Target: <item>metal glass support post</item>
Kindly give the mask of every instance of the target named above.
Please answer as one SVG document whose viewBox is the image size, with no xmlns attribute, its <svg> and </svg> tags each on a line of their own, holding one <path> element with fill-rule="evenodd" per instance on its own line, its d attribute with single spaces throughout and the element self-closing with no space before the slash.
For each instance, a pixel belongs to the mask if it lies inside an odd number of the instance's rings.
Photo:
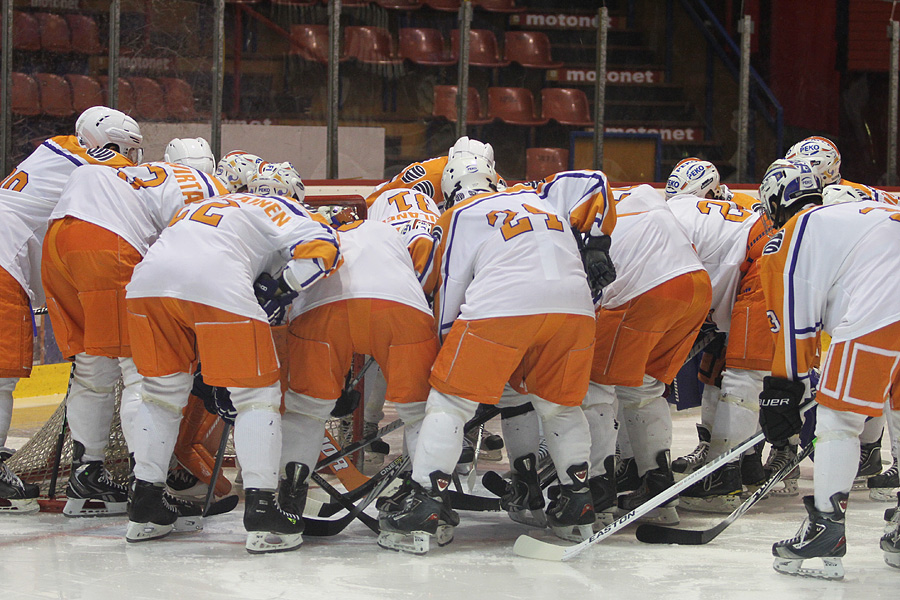
<svg viewBox="0 0 900 600">
<path fill-rule="evenodd" d="M 213 35 L 213 78 L 211 94 L 211 148 L 218 161 L 222 155 L 222 126 L 224 83 L 224 26 L 225 0 L 215 0 L 215 9 Z"/>
<path fill-rule="evenodd" d="M 339 156 L 338 135 L 339 85 L 340 20 L 341 10 L 341 0 L 330 0 L 328 5 L 329 25 L 329 51 L 327 85 L 326 89 L 328 110 L 326 116 L 326 178 L 335 180 L 338 176 L 338 160 Z"/>
<path fill-rule="evenodd" d="M 456 106 L 457 112 L 456 135 L 457 139 L 466 134 L 468 104 L 469 70 L 470 33 L 473 9 L 471 0 L 464 0 L 461 4 L 459 11 L 459 57 Z"/>
<path fill-rule="evenodd" d="M 605 95 L 608 40 L 609 18 L 608 8 L 604 6 L 598 10 L 598 26 L 595 73 L 595 91 L 594 98 L 595 112 L 594 135 L 594 155 L 593 166 L 595 170 L 601 170 L 603 166 L 603 146 L 605 126 Z"/>
<path fill-rule="evenodd" d="M 738 133 L 737 160 L 737 182 L 745 182 L 748 178 L 747 160 L 749 135 L 749 85 L 750 63 L 750 42 L 753 29 L 752 18 L 748 15 L 744 15 L 739 24 L 739 31 L 741 35 L 741 45 L 739 79 Z"/>
<path fill-rule="evenodd" d="M 107 101 L 109 108 L 118 108 L 118 93 L 119 57 L 121 37 L 121 0 L 111 0 L 109 10 L 110 14 L 109 33 L 108 64 L 107 76 L 108 74 Z"/>
<path fill-rule="evenodd" d="M 0 178 L 4 177 L 11 169 L 10 161 L 11 157 L 11 86 L 13 35 L 13 0 L 2 0 L 2 45 L 0 45 L 0 105 L 2 109 L 0 113 Z"/>
<path fill-rule="evenodd" d="M 887 170 L 886 177 L 886 183 L 890 186 L 897 186 L 898 118 L 898 70 L 900 70 L 900 22 L 892 20 L 889 27 L 890 49 L 889 103 L 888 112 L 888 141 L 886 166 Z"/>
</svg>

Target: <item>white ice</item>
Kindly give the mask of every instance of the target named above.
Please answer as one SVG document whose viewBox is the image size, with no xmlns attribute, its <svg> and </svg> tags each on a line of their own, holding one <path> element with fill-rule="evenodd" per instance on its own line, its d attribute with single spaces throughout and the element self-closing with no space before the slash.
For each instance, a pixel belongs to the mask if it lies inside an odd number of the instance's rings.
<svg viewBox="0 0 900 600">
<path fill-rule="evenodd" d="M 517 557 L 512 551 L 514 540 L 523 533 L 565 545 L 551 534 L 511 522 L 505 514 L 462 512 L 454 543 L 419 557 L 378 549 L 374 534 L 357 521 L 334 538 L 306 538 L 298 552 L 250 556 L 243 547 L 242 504 L 233 513 L 208 519 L 202 533 L 173 535 L 161 540 L 135 544 L 124 542 L 126 517 L 71 519 L 58 514 L 0 515 L 0 600 L 50 598 L 67 599 L 255 599 L 296 598 L 307 600 L 428 598 L 433 599 L 573 599 L 647 600 L 660 598 L 734 600 L 769 598 L 831 600 L 897 598 L 900 587 L 900 570 L 886 566 L 878 543 L 883 527 L 883 511 L 894 504 L 874 502 L 863 492 L 852 492 L 847 521 L 848 555 L 843 559 L 847 577 L 842 581 L 826 581 L 781 575 L 772 570 L 771 543 L 794 535 L 805 514 L 800 498 L 770 498 L 761 502 L 706 546 L 652 546 L 637 542 L 631 526 L 600 542 L 569 563 L 550 563 Z M 694 424 L 699 416 L 696 409 L 675 414 L 674 457 L 691 450 L 696 442 Z M 680 510 L 683 528 L 706 528 L 719 521 L 723 516 L 705 516 Z M 812 463 L 806 462 L 801 471 L 801 494 L 811 494 Z M 507 469 L 506 463 L 481 463 L 478 471 Z M 390 437 L 392 449 L 399 449 L 399 437 Z M 885 448 L 882 456 L 889 463 L 889 451 Z"/>
</svg>

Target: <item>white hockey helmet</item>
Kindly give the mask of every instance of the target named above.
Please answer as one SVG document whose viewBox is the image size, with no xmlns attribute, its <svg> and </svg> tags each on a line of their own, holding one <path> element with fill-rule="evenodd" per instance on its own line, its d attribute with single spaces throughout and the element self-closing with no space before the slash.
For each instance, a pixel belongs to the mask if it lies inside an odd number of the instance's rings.
<svg viewBox="0 0 900 600">
<path fill-rule="evenodd" d="M 458 139 L 448 152 L 448 160 L 452 160 L 456 157 L 479 157 L 483 158 L 490 164 L 492 168 L 495 168 L 495 161 L 493 147 L 488 143 L 484 143 L 480 141 L 464 136 Z"/>
<path fill-rule="evenodd" d="M 299 175 L 295 168 L 289 163 L 264 163 L 260 165 L 256 173 L 250 176 L 247 183 L 249 193 L 259 195 L 275 195 L 291 197 L 302 203 L 305 196 L 305 188 Z"/>
<path fill-rule="evenodd" d="M 836 184 L 825 186 L 823 190 L 823 205 L 827 205 L 868 200 L 876 200 L 875 196 L 867 190 L 852 186 Z"/>
<path fill-rule="evenodd" d="M 208 174 L 212 174 L 216 167 L 215 159 L 208 142 L 202 137 L 196 138 L 175 138 L 170 141 L 164 152 L 164 162 L 179 164 L 196 169 Z"/>
<path fill-rule="evenodd" d="M 712 163 L 693 157 L 683 159 L 677 163 L 667 180 L 665 191 L 666 200 L 678 194 L 691 194 L 703 198 L 718 198 L 720 185 L 720 176 L 718 170 Z"/>
<path fill-rule="evenodd" d="M 258 172 L 259 167 L 266 162 L 260 156 L 238 150 L 227 153 L 219 162 L 214 173 L 230 193 L 242 191 L 247 186 L 249 178 Z"/>
<path fill-rule="evenodd" d="M 450 209 L 458 200 L 484 192 L 497 191 L 499 178 L 492 165 L 483 157 L 467 154 L 456 156 L 449 160 L 442 174 L 441 185 L 444 202 L 444 210 Z"/>
<path fill-rule="evenodd" d="M 835 144 L 827 138 L 818 136 L 812 136 L 798 142 L 788 150 L 785 156 L 788 160 L 798 158 L 807 160 L 820 178 L 824 186 L 835 184 L 841 180 L 840 172 L 841 156 Z"/>
<path fill-rule="evenodd" d="M 105 106 L 94 106 L 83 111 L 76 121 L 75 132 L 79 142 L 85 149 L 108 148 L 115 150 L 124 155 L 135 164 L 139 164 L 142 160 L 143 156 L 141 147 L 143 139 L 138 124 L 134 119 L 122 112 Z"/>
<path fill-rule="evenodd" d="M 780 228 L 794 215 L 807 206 L 813 204 L 822 205 L 823 186 L 819 176 L 807 161 L 798 159 L 791 160 L 778 159 L 769 166 L 762 180 L 759 190 L 759 195 L 764 210 L 772 220 L 776 227 Z"/>
</svg>

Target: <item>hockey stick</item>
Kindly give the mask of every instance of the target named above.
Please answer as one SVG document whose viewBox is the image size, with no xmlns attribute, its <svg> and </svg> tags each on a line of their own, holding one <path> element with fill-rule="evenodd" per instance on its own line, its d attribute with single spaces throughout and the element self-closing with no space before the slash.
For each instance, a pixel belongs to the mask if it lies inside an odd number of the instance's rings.
<svg viewBox="0 0 900 600">
<path fill-rule="evenodd" d="M 403 424 L 402 419 L 396 419 L 368 436 L 364 437 L 358 441 L 348 445 L 338 451 L 327 456 L 318 461 L 314 470 L 318 471 L 327 466 L 367 446 L 402 426 Z"/>
<path fill-rule="evenodd" d="M 631 511 L 627 513 L 581 542 L 572 546 L 561 546 L 536 539 L 526 535 L 520 535 L 516 541 L 513 550 L 518 556 L 551 561 L 565 561 L 575 557 L 589 547 L 598 543 L 615 532 L 676 496 L 682 491 L 713 472 L 765 438 L 761 432 L 746 440 L 736 447 L 700 468 Z"/>
<path fill-rule="evenodd" d="M 807 457 L 812 453 L 815 443 L 810 443 L 796 457 L 770 476 L 768 480 L 722 521 L 711 528 L 704 530 L 693 530 L 679 529 L 650 524 L 641 524 L 636 531 L 636 538 L 642 542 L 656 544 L 702 545 L 710 542 L 761 499 L 776 485 L 780 482 Z"/>
<path fill-rule="evenodd" d="M 230 431 L 231 431 L 232 424 L 227 421 L 223 420 L 223 429 L 208 489 L 203 508 L 202 516 L 210 516 L 210 510 L 215 491 L 215 486 L 221 471 Z"/>
<path fill-rule="evenodd" d="M 311 479 L 316 483 L 327 493 L 334 498 L 341 506 L 349 511 L 353 516 L 347 523 L 356 517 L 375 533 L 380 533 L 380 531 L 377 520 L 361 511 L 357 511 L 355 505 L 345 499 L 341 492 L 332 486 L 320 475 L 315 472 L 311 474 Z"/>
<path fill-rule="evenodd" d="M 323 488 L 328 494 L 337 493 L 336 499 L 345 507 L 351 507 L 347 515 L 335 520 L 322 520 L 304 516 L 305 534 L 316 537 L 324 537 L 336 535 L 345 529 L 354 519 L 359 518 L 372 530 L 372 525 L 360 516 L 375 520 L 362 513 L 393 481 L 409 463 L 408 457 L 399 456 L 372 477 L 372 481 L 378 483 L 371 488 L 367 496 L 358 505 L 354 505 L 348 501 L 342 502 L 346 497 L 342 495 L 334 487 Z M 377 527 L 377 521 L 375 521 L 376 533 L 380 531 Z"/>
</svg>

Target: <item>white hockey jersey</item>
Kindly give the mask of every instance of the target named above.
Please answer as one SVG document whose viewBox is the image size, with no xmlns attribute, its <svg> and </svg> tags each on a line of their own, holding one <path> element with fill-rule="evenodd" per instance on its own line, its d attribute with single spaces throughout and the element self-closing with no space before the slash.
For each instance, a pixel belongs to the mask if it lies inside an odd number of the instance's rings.
<svg viewBox="0 0 900 600">
<path fill-rule="evenodd" d="M 386 223 L 392 226 L 401 234 L 411 257 L 420 281 L 424 281 L 430 273 L 433 263 L 433 239 L 430 231 L 441 213 L 433 199 L 423 193 L 410 189 L 388 189 L 378 196 L 368 208 L 367 219 Z"/>
<path fill-rule="evenodd" d="M 14 169 L 12 173 L 0 182 L 0 266 L 18 281 L 29 295 L 33 306 L 44 305 L 44 296 L 40 276 L 42 245 L 50 216 L 57 204 L 66 181 L 77 168 L 86 165 L 102 165 L 110 167 L 124 167 L 132 164 L 125 156 L 111 150 L 103 149 L 86 150 L 79 145 L 75 136 L 56 136 L 45 141 Z"/>
<path fill-rule="evenodd" d="M 653 288 L 680 275 L 704 269 L 692 245 L 664 200 L 654 188 L 646 184 L 627 188 L 613 188 L 612 193 L 615 200 L 616 226 L 611 237 L 610 255 L 616 269 L 617 279 L 603 289 L 600 306 L 606 308 L 617 307 Z"/>
<path fill-rule="evenodd" d="M 521 184 L 511 187 L 509 191 L 521 190 L 533 187 L 538 196 L 544 199 L 556 210 L 557 214 L 565 219 L 571 227 L 582 233 L 597 237 L 601 235 L 610 235 L 616 224 L 616 212 L 607 176 L 601 171 L 581 170 L 556 173 L 538 182 Z"/>
<path fill-rule="evenodd" d="M 832 335 L 832 344 L 854 339 L 900 320 L 900 280 L 888 274 L 900 272 L 900 209 L 873 200 L 812 208 L 792 218 L 765 247 L 760 268 L 770 321 L 776 336 L 776 347 L 772 370 L 774 375 L 808 383 L 809 372 L 815 361 L 819 346 L 817 336 L 820 330 Z"/>
<path fill-rule="evenodd" d="M 709 274 L 712 285 L 711 317 L 719 330 L 727 333 L 730 329 L 732 308 L 736 299 L 738 284 L 742 274 L 740 269 L 746 258 L 748 250 L 748 238 L 755 223 L 761 218 L 761 214 L 729 201 L 706 199 L 687 194 L 679 194 L 668 200 L 668 206 L 684 230 L 695 249 L 703 266 Z"/>
<path fill-rule="evenodd" d="M 113 170 L 90 167 L 75 172 L 65 187 L 56 208 L 51 215 L 51 219 L 72 216 L 99 226 L 119 235 L 144 255 L 178 210 L 187 203 L 225 194 L 226 190 L 217 178 L 184 165 L 156 162 Z"/>
<path fill-rule="evenodd" d="M 434 294 L 435 313 L 441 336 L 445 335 L 458 317 L 466 320 L 550 313 L 594 315 L 590 293 L 575 240 L 568 226 L 556 213 L 552 206 L 530 189 L 514 188 L 510 191 L 477 195 L 455 205 L 441 216 L 432 232 L 439 241 L 436 251 L 434 275 L 426 282 L 425 291 Z"/>
<path fill-rule="evenodd" d="M 413 268 L 412 260 L 400 235 L 390 226 L 378 221 L 358 221 L 342 226 L 338 233 L 344 265 L 331 276 L 294 298 L 289 317 L 294 318 L 316 307 L 341 300 L 359 298 L 388 300 L 404 304 L 431 315 L 420 283 Z"/>
<path fill-rule="evenodd" d="M 253 292 L 253 283 L 264 272 L 278 276 L 292 259 L 320 258 L 324 267 L 322 276 L 326 276 L 340 266 L 340 252 L 336 234 L 330 227 L 314 219 L 308 211 L 294 201 L 276 196 L 257 196 L 246 194 L 230 194 L 182 207 L 172 221 L 136 268 L 126 289 L 128 298 L 149 297 L 169 297 L 196 302 L 259 320 L 268 320 Z"/>
</svg>

